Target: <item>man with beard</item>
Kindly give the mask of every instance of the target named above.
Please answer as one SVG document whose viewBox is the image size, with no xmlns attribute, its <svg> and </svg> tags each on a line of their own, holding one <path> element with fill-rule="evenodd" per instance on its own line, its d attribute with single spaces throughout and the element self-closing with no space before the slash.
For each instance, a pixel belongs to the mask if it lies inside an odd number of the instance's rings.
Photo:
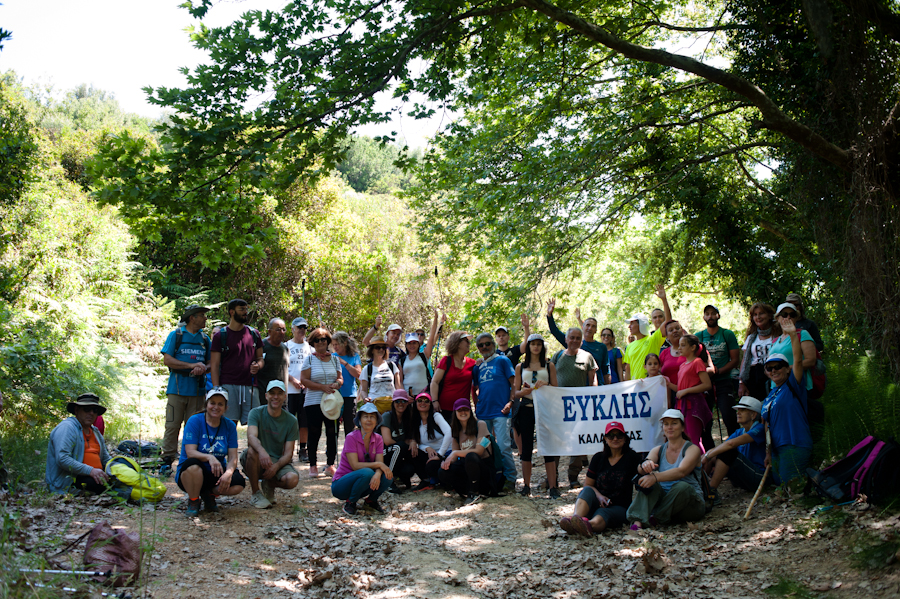
<svg viewBox="0 0 900 599">
<path fill-rule="evenodd" d="M 259 393 L 253 384 L 253 378 L 263 366 L 263 343 L 258 331 L 246 325 L 249 320 L 249 304 L 241 299 L 233 299 L 227 306 L 229 324 L 214 335 L 211 348 L 210 368 L 213 387 L 223 387 L 228 393 L 229 401 L 225 416 L 237 423 L 248 424 L 250 410 L 260 405 Z"/>
<path fill-rule="evenodd" d="M 268 336 L 263 339 L 263 364 L 256 377 L 256 386 L 260 397 L 264 397 L 270 380 L 279 380 L 284 382 L 286 387 L 288 383 L 288 373 L 290 358 L 290 353 L 288 347 L 284 342 L 286 335 L 286 324 L 281 318 L 274 318 L 269 321 Z"/>
<path fill-rule="evenodd" d="M 718 405 L 720 414 L 730 436 L 738 427 L 735 409 L 736 381 L 731 376 L 732 370 L 739 365 L 740 359 L 739 345 L 733 331 L 717 326 L 720 316 L 718 309 L 712 305 L 706 305 L 704 309 L 704 320 L 707 325 L 706 329 L 694 333 L 703 345 L 707 348 L 714 366 L 710 374 L 713 385 L 711 392 L 707 392 L 707 402 L 712 410 L 713 404 Z M 711 437 L 705 434 L 704 445 L 710 442 Z"/>
</svg>

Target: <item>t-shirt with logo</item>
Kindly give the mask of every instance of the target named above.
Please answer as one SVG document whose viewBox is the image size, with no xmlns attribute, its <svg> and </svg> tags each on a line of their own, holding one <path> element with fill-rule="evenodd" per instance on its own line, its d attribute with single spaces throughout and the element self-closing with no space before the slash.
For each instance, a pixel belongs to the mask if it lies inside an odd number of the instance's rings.
<svg viewBox="0 0 900 599">
<path fill-rule="evenodd" d="M 288 374 L 297 380 L 301 380 L 302 366 L 305 358 L 313 352 L 308 342 L 296 343 L 291 339 L 285 343 L 289 351 L 289 361 Z M 300 394 L 302 390 L 289 383 L 287 391 L 290 394 Z"/>
<path fill-rule="evenodd" d="M 393 393 L 396 389 L 394 383 L 394 376 L 398 371 L 399 367 L 388 361 L 383 361 L 380 366 L 376 366 L 373 361 L 363 368 L 360 379 L 365 380 L 369 383 L 368 394 L 368 399 L 374 399 L 382 397 L 392 397 Z"/>
<path fill-rule="evenodd" d="M 773 344 L 774 340 L 773 336 L 763 339 L 757 335 L 751 345 L 749 336 L 742 349 L 746 352 L 749 352 L 750 358 L 750 365 L 753 366 L 764 364 L 769 355 L 770 349 Z"/>
<path fill-rule="evenodd" d="M 503 414 L 502 409 L 510 400 L 512 387 L 509 378 L 514 378 L 515 372 L 511 362 L 506 356 L 494 354 L 490 359 L 475 365 L 472 372 L 473 384 L 478 389 L 478 401 L 476 407 L 478 420 L 488 420 L 510 416 L 510 414 Z"/>
<path fill-rule="evenodd" d="M 190 333 L 185 326 L 181 326 L 182 340 L 177 352 L 175 348 L 176 342 L 176 331 L 170 332 L 161 350 L 161 354 L 166 354 L 177 360 L 192 364 L 209 362 L 210 354 L 203 342 L 204 333 L 200 330 L 196 333 Z M 166 393 L 177 395 L 190 396 L 205 395 L 205 381 L 203 377 L 194 377 L 174 372 L 170 372 Z"/>
<path fill-rule="evenodd" d="M 284 452 L 285 443 L 299 440 L 299 431 L 297 418 L 286 410 L 282 409 L 280 414 L 277 418 L 268 413 L 268 406 L 260 406 L 251 410 L 249 414 L 249 426 L 258 426 L 258 438 L 262 447 L 273 461 L 280 460 Z"/>
<path fill-rule="evenodd" d="M 241 331 L 228 330 L 227 337 L 228 352 L 222 352 L 222 340 L 222 332 L 215 333 L 212 340 L 211 351 L 222 353 L 219 381 L 221 385 L 230 385 L 251 386 L 253 382 L 253 376 L 250 372 L 251 363 L 256 359 L 256 349 L 262 349 L 261 338 L 258 342 L 255 335 L 251 333 L 250 327 L 244 326 Z"/>
<path fill-rule="evenodd" d="M 197 445 L 197 449 L 200 453 L 211 454 L 222 464 L 224 470 L 227 466 L 227 455 L 229 449 L 237 449 L 238 443 L 236 424 L 232 420 L 222 417 L 218 427 L 208 426 L 205 413 L 199 413 L 190 417 L 185 425 L 182 437 L 182 444 L 176 478 L 180 475 L 182 465 L 188 458 L 186 451 L 186 445 Z"/>
<path fill-rule="evenodd" d="M 722 372 L 722 367 L 730 361 L 730 351 L 739 349 L 740 347 L 734 334 L 731 330 L 726 329 L 719 327 L 717 331 L 713 336 L 709 334 L 707 328 L 695 333 L 699 340 L 706 348 L 710 355 L 711 359 L 717 370 L 716 374 L 712 375 L 711 379 L 715 381 L 726 380 L 731 378 L 731 370 Z"/>
</svg>

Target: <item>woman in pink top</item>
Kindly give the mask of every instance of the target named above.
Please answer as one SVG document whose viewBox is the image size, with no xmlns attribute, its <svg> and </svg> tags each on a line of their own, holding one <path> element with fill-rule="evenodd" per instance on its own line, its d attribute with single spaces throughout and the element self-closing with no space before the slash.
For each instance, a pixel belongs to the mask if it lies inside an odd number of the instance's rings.
<svg viewBox="0 0 900 599">
<path fill-rule="evenodd" d="M 704 392 L 712 388 L 711 380 L 707 371 L 707 363 L 697 355 L 701 350 L 701 345 L 698 338 L 694 335 L 682 335 L 679 346 L 684 362 L 679 368 L 675 408 L 681 411 L 685 418 L 685 432 L 692 443 L 701 448 L 701 437 L 705 426 L 713 418 L 705 399 Z"/>
<path fill-rule="evenodd" d="M 357 501 L 364 496 L 364 506 L 379 513 L 384 513 L 378 502 L 378 498 L 390 487 L 393 474 L 385 463 L 383 453 L 384 448 L 383 437 L 374 431 L 379 421 L 378 409 L 372 403 L 363 403 L 353 421 L 358 428 L 346 436 L 338 468 L 333 477 L 331 489 L 334 497 L 344 500 L 343 512 L 349 515 L 355 515 L 357 510 Z"/>
</svg>

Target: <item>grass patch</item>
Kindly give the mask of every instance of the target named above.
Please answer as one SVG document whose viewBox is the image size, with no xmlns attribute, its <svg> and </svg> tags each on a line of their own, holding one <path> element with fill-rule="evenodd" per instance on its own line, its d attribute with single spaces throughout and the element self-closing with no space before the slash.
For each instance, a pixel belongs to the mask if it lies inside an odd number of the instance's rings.
<svg viewBox="0 0 900 599">
<path fill-rule="evenodd" d="M 767 594 L 773 597 L 789 597 L 795 599 L 815 599 L 818 595 L 804 585 L 797 581 L 786 578 L 779 578 L 779 582 L 764 590 Z"/>
<path fill-rule="evenodd" d="M 863 535 L 857 539 L 857 544 L 850 556 L 850 562 L 853 567 L 862 570 L 879 570 L 887 568 L 895 561 L 894 557 L 900 549 L 900 540 L 894 538 L 885 540 L 868 535 Z"/>
</svg>

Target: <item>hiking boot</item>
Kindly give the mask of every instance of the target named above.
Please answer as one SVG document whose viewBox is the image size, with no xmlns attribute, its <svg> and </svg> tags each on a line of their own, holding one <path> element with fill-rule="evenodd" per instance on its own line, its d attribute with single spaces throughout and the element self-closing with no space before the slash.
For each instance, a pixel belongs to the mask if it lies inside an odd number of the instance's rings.
<svg viewBox="0 0 900 599">
<path fill-rule="evenodd" d="M 217 505 L 215 496 L 212 494 L 207 494 L 201 496 L 205 512 L 218 513 L 219 509 Z"/>
<path fill-rule="evenodd" d="M 175 459 L 171 458 L 162 458 L 160 468 L 159 466 L 158 474 L 160 478 L 166 478 L 171 475 L 172 475 L 173 471 L 172 465 Z"/>
<path fill-rule="evenodd" d="M 193 500 L 189 499 L 187 503 L 186 514 L 187 517 L 195 517 L 199 516 L 200 511 L 201 507 L 201 502 L 199 498 Z"/>
<path fill-rule="evenodd" d="M 392 494 L 399 495 L 403 493 L 403 490 L 395 483 L 397 482 L 392 482 L 392 485 L 389 487 L 388 492 Z"/>
<path fill-rule="evenodd" d="M 531 494 L 531 489 L 529 485 L 524 485 L 522 489 L 519 492 L 520 495 L 524 497 L 529 497 Z"/>
<path fill-rule="evenodd" d="M 573 533 L 588 538 L 592 537 L 594 533 L 589 521 L 586 518 L 578 516 L 573 516 L 570 523 Z"/>
<path fill-rule="evenodd" d="M 272 505 L 276 505 L 275 492 L 275 488 L 266 480 L 262 480 L 260 484 L 260 491 L 268 502 Z"/>
<path fill-rule="evenodd" d="M 259 509 L 266 509 L 271 507 L 271 503 L 263 494 L 261 489 L 252 495 L 250 502 L 253 507 Z"/>
<path fill-rule="evenodd" d="M 572 517 L 564 517 L 560 519 L 559 524 L 560 528 L 570 535 L 576 534 L 572 524 L 573 519 L 578 518 L 578 516 L 574 516 Z"/>
<path fill-rule="evenodd" d="M 551 499 L 557 499 L 561 497 L 561 493 L 558 487 L 554 487 L 549 489 L 549 495 Z"/>
<path fill-rule="evenodd" d="M 343 512 L 348 515 L 353 516 L 357 513 L 357 504 L 348 500 L 344 504 L 342 508 Z"/>
<path fill-rule="evenodd" d="M 377 499 L 369 500 L 371 499 L 364 499 L 364 506 L 369 509 L 373 510 L 381 514 L 385 514 L 385 510 L 380 506 Z"/>
<path fill-rule="evenodd" d="M 298 459 L 301 463 L 305 463 L 309 462 L 309 460 L 307 448 L 303 447 L 305 448 L 299 448 L 297 454 L 298 452 Z"/>
<path fill-rule="evenodd" d="M 717 488 L 710 488 L 710 490 L 713 496 L 713 506 L 717 506 L 721 505 L 723 501 L 720 496 L 718 491 Z"/>
</svg>

